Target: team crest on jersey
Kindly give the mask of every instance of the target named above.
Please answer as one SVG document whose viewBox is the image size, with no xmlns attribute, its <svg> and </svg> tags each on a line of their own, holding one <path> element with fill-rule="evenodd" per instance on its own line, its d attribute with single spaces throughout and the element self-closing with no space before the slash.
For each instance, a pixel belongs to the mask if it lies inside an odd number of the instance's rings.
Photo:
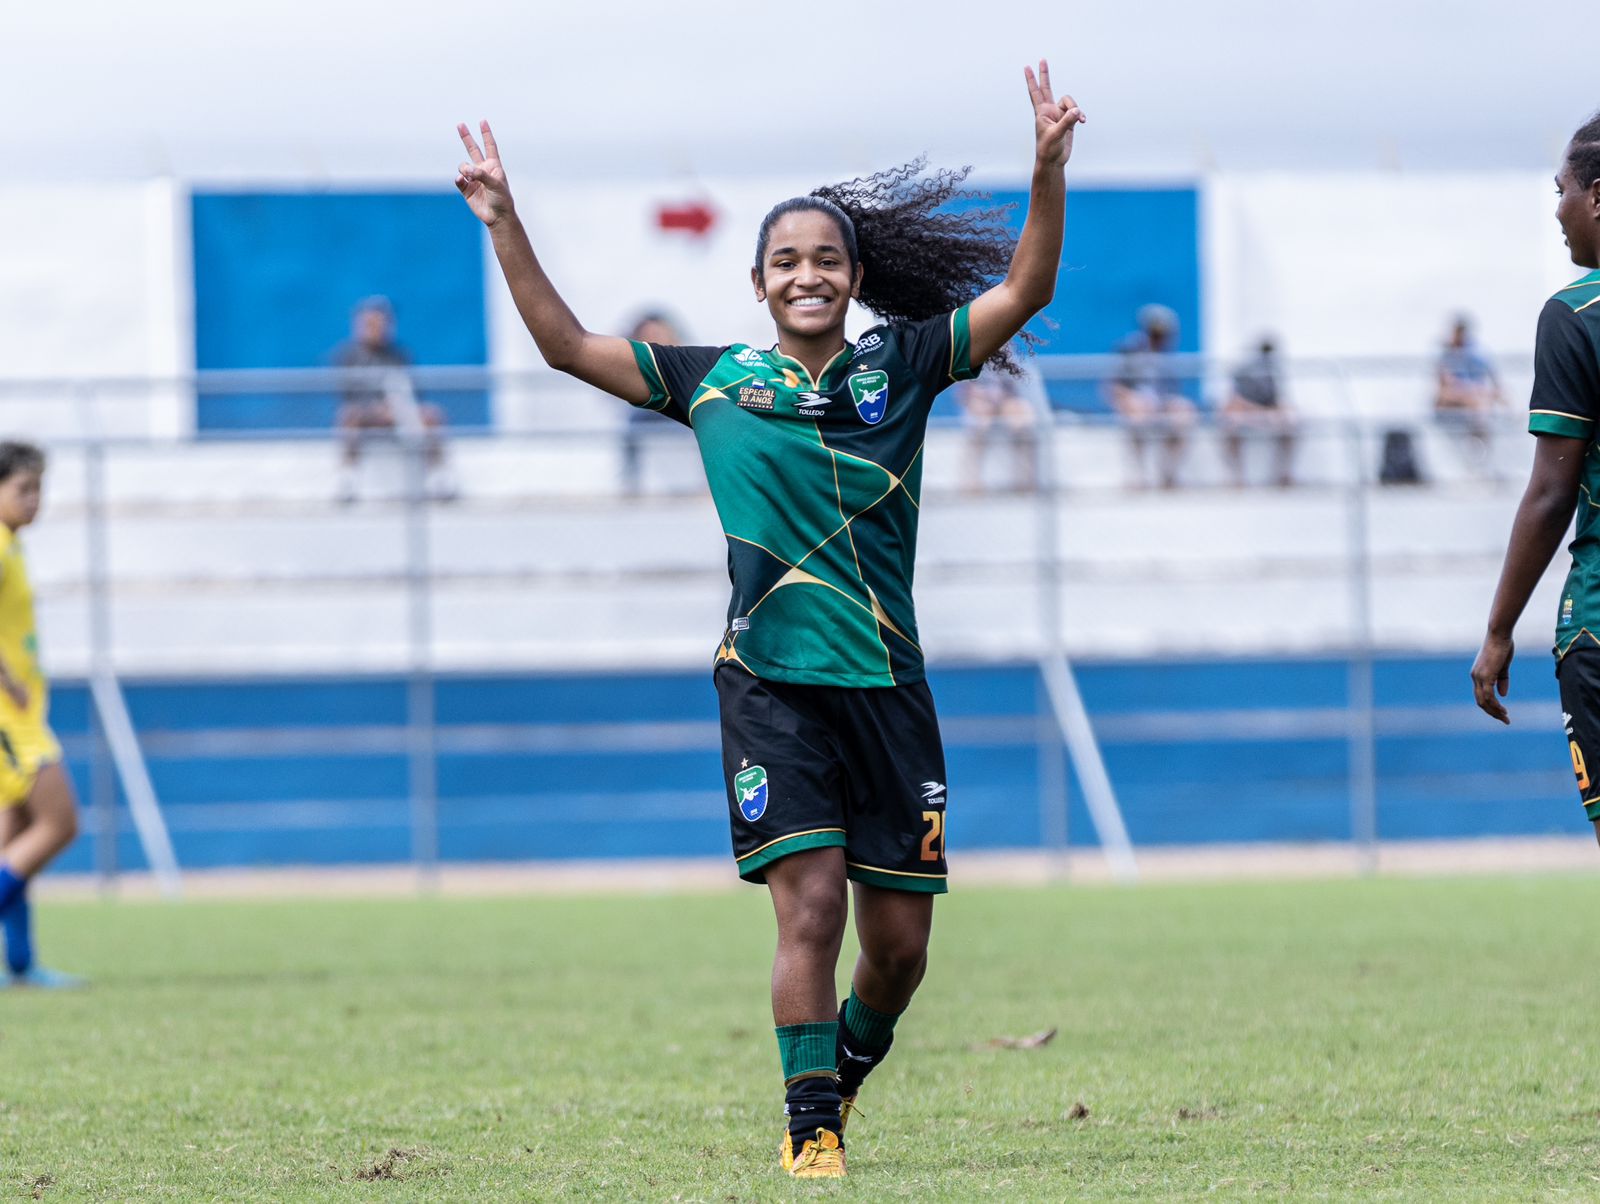
<svg viewBox="0 0 1600 1204">
<path fill-rule="evenodd" d="M 850 393 L 862 420 L 868 424 L 876 424 L 882 419 L 887 408 L 889 383 L 887 374 L 881 369 L 856 373 L 848 378 Z"/>
<path fill-rule="evenodd" d="M 767 411 L 773 410 L 775 399 L 775 390 L 768 388 L 745 386 L 738 390 L 738 405 L 745 408 Z"/>
<path fill-rule="evenodd" d="M 754 822 L 760 819 L 766 810 L 769 794 L 766 770 L 760 766 L 751 766 L 737 774 L 734 780 L 740 813 L 747 821 Z"/>
</svg>

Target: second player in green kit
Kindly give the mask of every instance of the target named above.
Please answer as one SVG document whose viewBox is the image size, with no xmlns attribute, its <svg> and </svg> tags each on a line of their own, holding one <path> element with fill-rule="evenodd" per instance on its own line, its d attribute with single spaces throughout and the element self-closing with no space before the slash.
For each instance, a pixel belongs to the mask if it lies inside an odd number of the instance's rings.
<svg viewBox="0 0 1600 1204">
<path fill-rule="evenodd" d="M 1485 639 L 1472 670 L 1476 700 L 1483 710 L 1505 723 L 1510 719 L 1500 699 L 1508 693 L 1514 626 L 1577 510 L 1571 562 L 1555 618 L 1555 651 L 1566 738 L 1580 797 L 1600 839 L 1600 596 L 1600 344 L 1600 214 L 1600 117 L 1599 113 L 1579 129 L 1567 145 L 1557 177 L 1557 217 L 1575 264 L 1591 270 L 1547 300 L 1539 318 L 1528 429 L 1538 437 L 1532 476 L 1516 516 Z"/>
<path fill-rule="evenodd" d="M 572 314 L 541 268 L 517 214 L 491 129 L 458 129 L 468 154 L 455 183 L 485 225 L 519 311 L 549 365 L 692 428 L 727 542 L 732 597 L 715 664 L 732 843 L 740 876 L 770 891 L 777 923 L 771 1004 L 786 1094 L 780 1165 L 797 1178 L 844 1176 L 843 1132 L 864 1078 L 888 1055 L 896 1025 L 925 973 L 934 896 L 946 890 L 946 765 L 911 599 L 927 419 L 937 393 L 989 364 L 1014 370 L 1009 344 L 1053 296 L 1062 246 L 1066 164 L 1082 113 L 1069 96 L 1056 97 L 1043 63 L 1025 72 L 1034 120 L 1034 166 L 1026 221 L 1013 241 L 1000 213 L 958 190 L 965 173 L 920 174 L 916 164 L 786 200 L 768 212 L 758 231 L 750 287 L 777 327 L 775 346 L 674 347 L 592 334 Z M 853 891 L 859 954 L 842 1006 L 835 979 Z M 853 299 L 881 319 L 852 342 L 843 333 Z"/>
</svg>

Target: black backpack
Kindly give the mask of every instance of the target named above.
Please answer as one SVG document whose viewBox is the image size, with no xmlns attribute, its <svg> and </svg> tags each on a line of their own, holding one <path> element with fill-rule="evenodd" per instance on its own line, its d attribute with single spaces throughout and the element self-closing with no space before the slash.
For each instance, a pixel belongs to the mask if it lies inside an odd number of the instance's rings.
<svg viewBox="0 0 1600 1204">
<path fill-rule="evenodd" d="M 1381 459 L 1378 476 L 1379 482 L 1386 485 L 1405 484 L 1420 484 L 1424 481 L 1413 436 L 1408 429 L 1390 429 L 1384 433 Z"/>
</svg>

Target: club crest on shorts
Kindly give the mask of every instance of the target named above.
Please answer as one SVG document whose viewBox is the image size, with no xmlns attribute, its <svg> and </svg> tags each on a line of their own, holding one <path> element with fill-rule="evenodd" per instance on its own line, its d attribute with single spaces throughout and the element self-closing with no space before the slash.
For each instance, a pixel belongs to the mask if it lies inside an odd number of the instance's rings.
<svg viewBox="0 0 1600 1204">
<path fill-rule="evenodd" d="M 882 419 L 887 407 L 889 383 L 887 373 L 880 369 L 856 373 L 848 378 L 850 393 L 862 420 L 868 424 L 876 424 Z"/>
<path fill-rule="evenodd" d="M 769 794 L 766 770 L 760 766 L 752 766 L 735 775 L 734 783 L 740 812 L 745 819 L 752 822 L 760 819 L 766 810 Z"/>
</svg>

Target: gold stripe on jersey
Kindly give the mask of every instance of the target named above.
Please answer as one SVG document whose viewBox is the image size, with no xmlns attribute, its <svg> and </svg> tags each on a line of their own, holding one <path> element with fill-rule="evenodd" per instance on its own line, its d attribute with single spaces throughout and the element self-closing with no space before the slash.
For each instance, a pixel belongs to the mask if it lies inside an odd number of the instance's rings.
<svg viewBox="0 0 1600 1204">
<path fill-rule="evenodd" d="M 1575 313 L 1580 312 L 1600 302 L 1600 295 L 1580 305 L 1574 307 L 1573 312 Z"/>
<path fill-rule="evenodd" d="M 1546 415 L 1566 418 L 1587 423 L 1592 423 L 1594 419 L 1561 411 L 1545 409 L 1533 409 L 1529 411 L 1530 415 Z"/>
<path fill-rule="evenodd" d="M 707 401 L 714 400 L 729 400 L 728 395 L 717 386 L 708 386 L 702 394 L 692 402 L 687 413 L 691 416 L 695 408 Z M 751 373 L 739 379 L 729 383 L 724 387 L 730 389 L 742 384 L 746 381 L 754 378 L 755 373 Z"/>
</svg>

